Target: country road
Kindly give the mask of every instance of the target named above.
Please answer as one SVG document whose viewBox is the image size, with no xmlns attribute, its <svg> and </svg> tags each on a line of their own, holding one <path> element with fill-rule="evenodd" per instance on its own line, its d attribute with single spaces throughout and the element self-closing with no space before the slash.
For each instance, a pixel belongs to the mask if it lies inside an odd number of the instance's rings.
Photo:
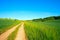
<svg viewBox="0 0 60 40">
<path fill-rule="evenodd" d="M 19 27 L 18 31 L 17 32 L 15 40 L 27 40 L 27 39 L 24 28 L 24 23 L 22 21 L 21 23 L 8 30 L 0 35 L 0 40 L 7 40 L 9 35 L 18 27 Z"/>
<path fill-rule="evenodd" d="M 0 35 L 0 40 L 7 40 L 8 36 L 18 27 L 21 23 L 19 23 L 19 24 L 8 30 Z"/>
<path fill-rule="evenodd" d="M 24 28 L 24 24 L 23 21 L 17 33 L 15 40 L 27 40 L 27 39 Z"/>
</svg>

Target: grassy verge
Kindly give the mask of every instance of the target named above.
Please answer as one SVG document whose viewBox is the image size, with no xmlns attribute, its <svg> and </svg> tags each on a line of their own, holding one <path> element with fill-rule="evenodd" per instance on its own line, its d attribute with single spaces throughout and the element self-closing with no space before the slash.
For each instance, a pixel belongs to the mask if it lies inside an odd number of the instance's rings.
<svg viewBox="0 0 60 40">
<path fill-rule="evenodd" d="M 60 21 L 53 21 L 51 22 L 25 22 L 25 29 L 28 39 L 29 40 L 60 40 Z"/>
<path fill-rule="evenodd" d="M 20 23 L 20 21 L 18 20 L 6 19 L 0 19 L 0 35 L 4 32 L 16 25 Z"/>
</svg>

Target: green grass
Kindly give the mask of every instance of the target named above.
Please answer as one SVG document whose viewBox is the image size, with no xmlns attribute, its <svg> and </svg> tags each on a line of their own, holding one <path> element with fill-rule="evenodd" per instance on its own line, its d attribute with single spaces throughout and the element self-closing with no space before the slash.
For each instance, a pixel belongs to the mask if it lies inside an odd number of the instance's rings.
<svg viewBox="0 0 60 40">
<path fill-rule="evenodd" d="M 19 20 L 7 19 L 1 19 L 0 17 L 0 35 L 4 32 L 13 27 L 13 26 L 18 24 L 19 23 L 21 22 Z"/>
<path fill-rule="evenodd" d="M 29 22 L 25 22 L 25 31 L 28 38 L 28 40 L 60 40 L 60 20 L 55 20 L 53 21 L 40 22 L 32 22 L 34 21 Z"/>
<path fill-rule="evenodd" d="M 20 26 L 20 24 L 16 29 L 16 30 L 12 32 L 9 36 L 7 40 L 14 40 L 17 34 L 18 30 Z"/>
</svg>

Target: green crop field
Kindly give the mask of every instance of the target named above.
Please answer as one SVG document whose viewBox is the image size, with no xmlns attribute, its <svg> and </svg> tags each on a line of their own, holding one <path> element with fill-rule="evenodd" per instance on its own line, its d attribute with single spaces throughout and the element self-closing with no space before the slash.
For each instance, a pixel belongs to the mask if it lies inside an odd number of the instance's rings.
<svg viewBox="0 0 60 40">
<path fill-rule="evenodd" d="M 20 23 L 20 21 L 15 19 L 16 20 L 10 19 L 5 19 L 7 18 L 4 19 L 0 18 L 0 34 L 1 34 L 11 28 L 15 25 L 18 25 L 16 24 Z"/>
<path fill-rule="evenodd" d="M 60 40 L 60 20 L 52 20 L 54 21 L 49 21 L 41 22 L 29 21 L 25 22 L 25 31 L 28 38 L 28 40 Z"/>
</svg>

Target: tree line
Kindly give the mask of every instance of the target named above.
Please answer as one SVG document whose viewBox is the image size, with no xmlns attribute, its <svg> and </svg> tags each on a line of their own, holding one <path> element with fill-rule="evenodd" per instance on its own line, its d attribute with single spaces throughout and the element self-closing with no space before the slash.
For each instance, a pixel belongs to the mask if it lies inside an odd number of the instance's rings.
<svg viewBox="0 0 60 40">
<path fill-rule="evenodd" d="M 42 21 L 40 22 L 49 21 L 56 20 L 60 20 L 60 16 L 49 16 L 51 17 L 42 18 L 36 19 L 31 20 L 34 21 Z"/>
</svg>

